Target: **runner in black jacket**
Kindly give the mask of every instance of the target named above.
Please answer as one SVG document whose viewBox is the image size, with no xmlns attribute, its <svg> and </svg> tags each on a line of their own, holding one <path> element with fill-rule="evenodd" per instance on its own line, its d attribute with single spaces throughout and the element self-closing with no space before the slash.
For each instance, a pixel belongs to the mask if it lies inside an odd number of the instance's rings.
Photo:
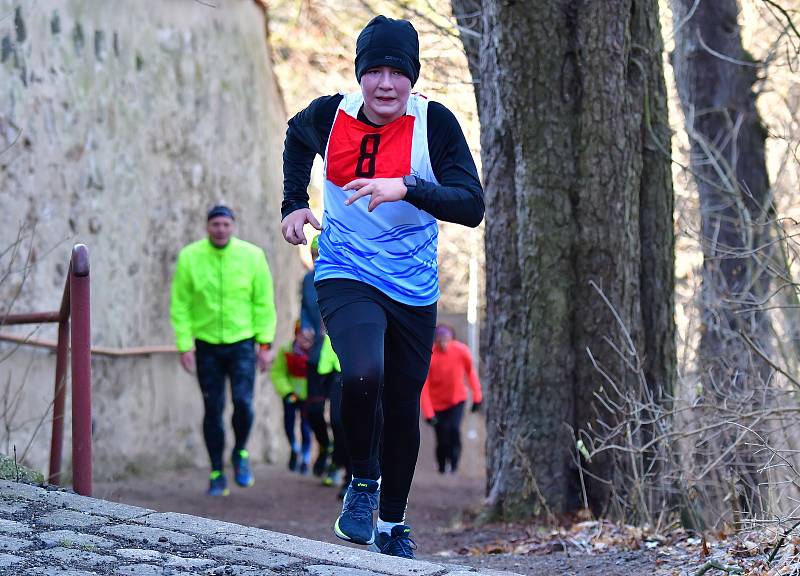
<svg viewBox="0 0 800 576">
<path fill-rule="evenodd" d="M 338 537 L 357 543 L 375 545 L 382 553 L 414 558 L 410 528 L 404 524 L 406 506 L 419 448 L 419 397 L 429 367 L 439 293 L 436 251 L 438 232 L 436 219 L 477 227 L 484 214 L 483 192 L 470 151 L 456 119 L 447 108 L 410 91 L 420 71 L 417 34 L 410 22 L 377 16 L 364 29 L 357 40 L 355 70 L 362 91 L 319 98 L 289 121 L 284 154 L 283 236 L 292 244 L 307 243 L 302 227 L 307 223 L 322 231 L 314 281 L 323 318 L 343 371 L 342 417 L 354 476 L 333 529 Z M 324 213 L 322 227 L 308 208 L 307 190 L 313 158 L 318 154 L 324 158 Z M 377 528 L 373 529 L 372 511 L 376 508 L 380 485 L 380 506 Z"/>
</svg>

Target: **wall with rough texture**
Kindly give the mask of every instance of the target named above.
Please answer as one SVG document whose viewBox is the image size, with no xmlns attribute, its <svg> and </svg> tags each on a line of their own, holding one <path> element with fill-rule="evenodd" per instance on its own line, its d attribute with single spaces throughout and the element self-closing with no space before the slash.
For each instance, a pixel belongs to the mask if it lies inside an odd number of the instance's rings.
<svg viewBox="0 0 800 576">
<path fill-rule="evenodd" d="M 239 213 L 239 236 L 261 246 L 266 251 L 275 278 L 280 340 L 286 338 L 298 308 L 297 288 L 303 271 L 297 252 L 280 238 L 281 149 L 285 128 L 285 108 L 272 70 L 263 9 L 255 0 L 215 0 L 214 6 L 191 0 L 0 0 L 0 313 L 57 309 L 72 243 L 81 242 L 89 246 L 92 270 L 92 340 L 95 345 L 122 347 L 173 343 L 168 317 L 169 285 L 178 249 L 204 234 L 205 209 L 222 200 Z M 119 359 L 93 357 L 95 474 L 106 479 L 129 470 L 208 462 L 200 433 L 201 403 L 195 380 L 179 370 L 176 355 Z M 52 399 L 54 353 L 0 343 L 0 451 L 16 452 L 34 467 L 46 467 L 50 422 L 41 418 Z M 267 377 L 261 376 L 257 388 L 257 424 L 250 447 L 257 461 L 272 457 L 283 442 L 279 434 L 280 408 Z M 53 326 L 0 329 L 54 339 Z M 65 456 L 69 454 L 69 420 Z"/>
</svg>

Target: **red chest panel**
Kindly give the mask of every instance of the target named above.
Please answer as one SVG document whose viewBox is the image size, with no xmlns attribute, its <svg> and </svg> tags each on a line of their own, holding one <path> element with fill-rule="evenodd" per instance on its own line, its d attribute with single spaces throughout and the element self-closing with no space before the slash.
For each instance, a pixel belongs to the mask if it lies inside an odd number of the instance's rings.
<svg viewBox="0 0 800 576">
<path fill-rule="evenodd" d="M 296 377 L 303 378 L 307 377 L 307 365 L 308 357 L 304 354 L 296 354 L 292 352 L 286 352 L 285 354 L 288 372 L 291 376 Z"/>
<path fill-rule="evenodd" d="M 415 117 L 407 114 L 382 127 L 372 127 L 350 116 L 340 108 L 337 114 L 329 139 L 327 157 L 327 179 L 340 188 L 356 178 L 388 178 L 401 177 L 410 173 L 413 132 Z"/>
</svg>

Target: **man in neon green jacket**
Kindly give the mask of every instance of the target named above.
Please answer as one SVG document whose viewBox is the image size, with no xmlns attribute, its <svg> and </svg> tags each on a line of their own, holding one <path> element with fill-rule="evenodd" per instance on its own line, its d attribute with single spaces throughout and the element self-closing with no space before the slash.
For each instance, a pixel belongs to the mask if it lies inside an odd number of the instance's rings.
<svg viewBox="0 0 800 576">
<path fill-rule="evenodd" d="M 196 370 L 204 401 L 203 433 L 211 464 L 209 495 L 223 496 L 229 493 L 223 469 L 224 435 L 223 414 L 225 402 L 225 378 L 230 378 L 233 406 L 233 426 L 235 439 L 232 461 L 236 483 L 245 488 L 254 482 L 245 445 L 254 419 L 252 404 L 256 364 L 262 373 L 270 366 L 274 356 L 272 348 L 276 324 L 272 279 L 263 249 L 234 237 L 234 214 L 227 206 L 215 206 L 207 214 L 207 238 L 188 245 L 179 252 L 171 293 L 171 319 L 183 368 L 191 374 Z"/>
</svg>

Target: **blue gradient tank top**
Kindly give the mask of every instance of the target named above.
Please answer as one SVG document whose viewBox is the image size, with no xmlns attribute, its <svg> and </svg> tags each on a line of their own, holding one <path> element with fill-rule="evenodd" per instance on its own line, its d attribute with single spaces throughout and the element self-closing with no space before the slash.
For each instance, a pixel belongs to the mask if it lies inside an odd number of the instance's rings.
<svg viewBox="0 0 800 576">
<path fill-rule="evenodd" d="M 323 192 L 324 198 L 323 230 L 319 242 L 319 257 L 315 263 L 315 280 L 343 278 L 361 281 L 376 287 L 392 299 L 409 305 L 420 306 L 432 304 L 439 299 L 437 256 L 438 224 L 434 217 L 405 201 L 382 203 L 371 213 L 367 210 L 370 199 L 367 195 L 348 207 L 343 202 L 355 192 L 342 190 L 343 186 L 356 178 L 392 178 L 413 174 L 424 180 L 437 183 L 430 162 L 427 134 L 427 98 L 413 93 L 409 98 L 405 115 L 384 126 L 374 127 L 358 120 L 357 115 L 363 103 L 363 96 L 359 92 L 344 96 L 338 108 L 328 141 L 324 161 Z"/>
</svg>

